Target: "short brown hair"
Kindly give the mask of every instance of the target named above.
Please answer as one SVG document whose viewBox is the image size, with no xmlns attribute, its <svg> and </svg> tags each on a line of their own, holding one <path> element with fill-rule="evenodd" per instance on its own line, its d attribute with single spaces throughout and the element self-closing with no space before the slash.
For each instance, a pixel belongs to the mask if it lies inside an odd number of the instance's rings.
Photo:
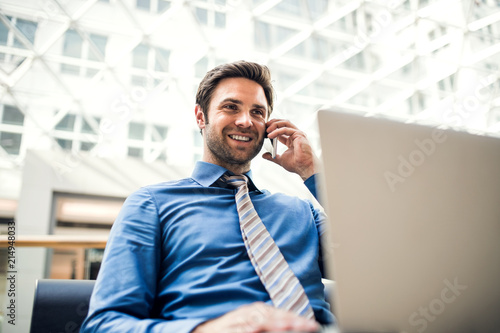
<svg viewBox="0 0 500 333">
<path fill-rule="evenodd" d="M 263 88 L 268 105 L 268 116 L 270 115 L 273 109 L 274 89 L 271 83 L 271 74 L 269 69 L 267 66 L 245 61 L 236 61 L 238 62 L 229 63 L 218 66 L 208 72 L 200 83 L 196 96 L 196 103 L 200 106 L 207 121 L 208 121 L 208 109 L 213 93 L 220 81 L 226 78 L 236 78 L 240 77 L 255 81 L 257 83 Z"/>
</svg>

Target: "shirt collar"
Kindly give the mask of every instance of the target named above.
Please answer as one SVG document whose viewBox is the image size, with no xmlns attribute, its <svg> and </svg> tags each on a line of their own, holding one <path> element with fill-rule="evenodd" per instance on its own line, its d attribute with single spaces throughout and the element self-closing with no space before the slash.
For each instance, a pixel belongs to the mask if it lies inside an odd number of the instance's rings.
<svg viewBox="0 0 500 333">
<path fill-rule="evenodd" d="M 201 161 L 197 161 L 195 165 L 194 169 L 192 173 L 192 177 L 196 182 L 205 187 L 209 187 L 214 185 L 219 179 L 221 177 L 226 173 L 230 175 L 234 174 L 223 167 L 218 165 L 206 162 Z M 244 174 L 248 179 L 248 186 L 250 191 L 255 190 L 260 192 L 253 182 L 252 177 L 252 172 L 251 170 Z"/>
</svg>

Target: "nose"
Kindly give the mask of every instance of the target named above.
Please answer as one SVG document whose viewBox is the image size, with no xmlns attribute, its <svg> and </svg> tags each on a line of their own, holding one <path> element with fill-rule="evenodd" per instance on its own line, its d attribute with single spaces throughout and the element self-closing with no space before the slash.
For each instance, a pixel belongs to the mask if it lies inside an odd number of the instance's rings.
<svg viewBox="0 0 500 333">
<path fill-rule="evenodd" d="M 235 124 L 239 127 L 247 128 L 252 126 L 252 120 L 250 116 L 249 112 L 243 111 L 238 113 L 235 122 Z"/>
</svg>

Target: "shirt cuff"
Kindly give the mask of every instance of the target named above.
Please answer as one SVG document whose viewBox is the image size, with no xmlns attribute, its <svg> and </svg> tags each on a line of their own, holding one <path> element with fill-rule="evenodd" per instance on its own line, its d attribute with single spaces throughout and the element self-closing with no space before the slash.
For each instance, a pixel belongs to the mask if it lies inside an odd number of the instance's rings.
<svg viewBox="0 0 500 333">
<path fill-rule="evenodd" d="M 305 186 L 309 189 L 310 193 L 316 198 L 316 200 L 320 201 L 318 197 L 319 187 L 319 181 L 317 181 L 318 174 L 314 174 L 308 178 L 304 181 Z"/>
</svg>

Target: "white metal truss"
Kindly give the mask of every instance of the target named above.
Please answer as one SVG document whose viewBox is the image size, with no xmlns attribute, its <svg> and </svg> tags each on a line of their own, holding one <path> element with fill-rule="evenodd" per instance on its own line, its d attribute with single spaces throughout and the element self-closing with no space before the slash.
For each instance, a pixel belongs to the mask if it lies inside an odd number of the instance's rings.
<svg viewBox="0 0 500 333">
<path fill-rule="evenodd" d="M 220 62 L 244 59 L 262 62 L 272 69 L 277 89 L 277 115 L 289 118 L 307 131 L 314 131 L 314 113 L 318 108 L 337 107 L 391 116 L 410 121 L 422 121 L 462 127 L 479 132 L 500 134 L 500 2 L 493 0 L 357 0 L 101 0 L 0 0 L 0 23 L 5 27 L 0 38 L 0 104 L 16 106 L 25 116 L 22 147 L 18 155 L 10 155 L 0 146 L 0 159 L 4 166 L 21 166 L 26 148 L 62 149 L 57 143 L 62 137 L 55 127 L 67 114 L 75 114 L 90 127 L 95 135 L 89 137 L 95 144 L 89 153 L 101 156 L 126 156 L 127 124 L 132 120 L 146 123 L 151 135 L 144 138 L 144 161 L 151 161 L 179 153 L 178 144 L 182 141 L 190 149 L 181 149 L 183 153 L 194 154 L 198 149 L 192 136 L 195 131 L 194 123 L 182 128 L 177 124 L 191 117 L 194 90 L 201 77 L 199 73 Z M 64 40 L 71 29 L 81 38 L 81 57 L 64 54 L 64 48 L 71 48 L 70 41 Z M 168 137 L 159 137 L 154 124 L 170 127 L 173 131 Z M 133 54 L 141 44 L 149 49 L 147 59 Z M 106 39 L 105 52 L 96 43 L 96 34 Z M 82 140 L 83 133 L 66 134 L 68 140 Z M 134 56 L 145 63 L 144 67 L 133 67 Z M 78 69 L 78 75 L 66 74 L 62 68 Z M 168 61 L 160 59 L 161 50 L 168 50 Z M 79 154 L 79 145 L 71 148 L 71 154 Z M 0 132 L 10 130 L 7 125 L 0 123 Z M 32 36 L 25 29 L 36 26 Z M 116 130 L 112 135 L 106 131 L 111 128 Z"/>
</svg>

